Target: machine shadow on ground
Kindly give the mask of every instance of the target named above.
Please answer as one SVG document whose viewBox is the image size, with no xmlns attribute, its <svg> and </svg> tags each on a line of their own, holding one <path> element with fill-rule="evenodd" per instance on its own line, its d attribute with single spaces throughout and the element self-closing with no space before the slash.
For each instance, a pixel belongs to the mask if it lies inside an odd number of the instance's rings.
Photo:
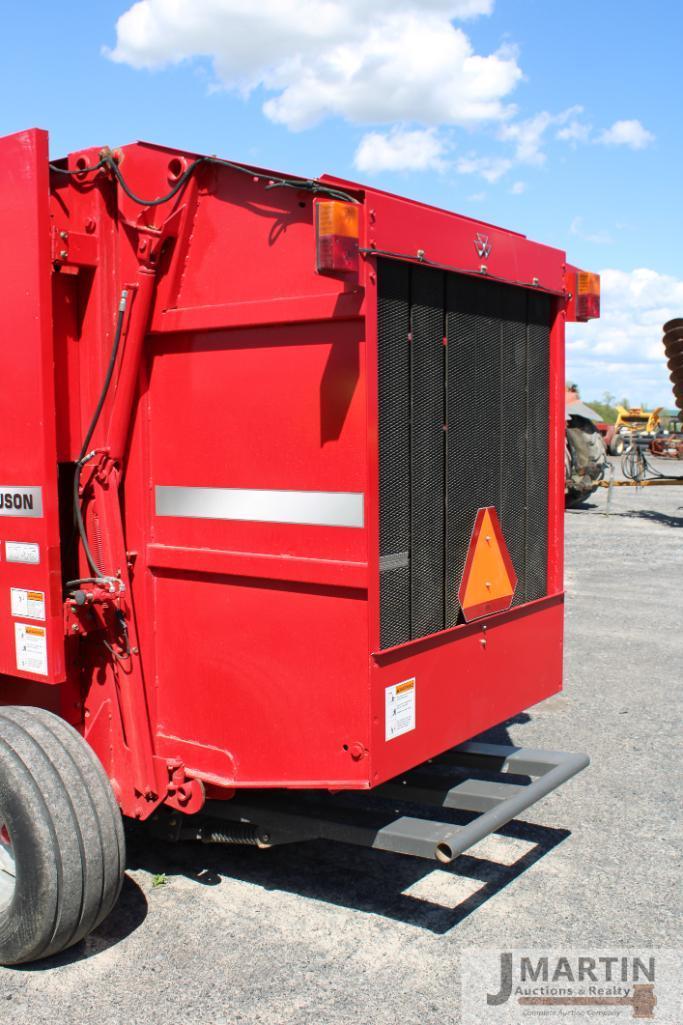
<svg viewBox="0 0 683 1025">
<path fill-rule="evenodd" d="M 463 854 L 448 866 L 384 852 L 360 849 L 339 843 L 312 841 L 261 851 L 251 848 L 209 848 L 189 843 L 165 846 L 152 842 L 132 852 L 131 866 L 151 872 L 165 872 L 171 887 L 175 876 L 183 876 L 201 885 L 220 885 L 227 876 L 269 890 L 279 890 L 342 907 L 377 915 L 438 934 L 447 933 L 519 877 L 569 836 L 569 831 L 515 821 L 500 830 L 497 836 L 533 845 L 513 864 L 504 864 L 475 855 Z M 455 877 L 455 882 L 471 881 L 466 895 L 451 906 L 412 892 L 433 873 L 441 873 Z"/>
<path fill-rule="evenodd" d="M 19 972 L 44 972 L 87 960 L 119 944 L 144 924 L 149 906 L 142 888 L 129 873 L 131 869 L 165 877 L 165 884 L 172 888 L 174 878 L 184 877 L 200 886 L 220 886 L 226 879 L 237 880 L 268 890 L 279 891 L 379 916 L 437 934 L 446 934 L 507 887 L 568 837 L 571 831 L 514 820 L 498 831 L 493 838 L 503 848 L 504 860 L 497 860 L 495 854 L 465 853 L 446 866 L 412 857 L 318 840 L 285 845 L 262 851 L 252 847 L 204 845 L 198 842 L 166 843 L 152 837 L 139 825 L 128 830 L 128 869 L 119 903 L 105 922 L 82 943 L 42 962 L 4 969 Z M 472 739 L 495 744 L 512 744 L 508 727 L 530 722 L 530 715 L 523 713 Z M 470 816 L 450 813 L 451 821 L 469 821 Z M 434 809 L 434 817 L 444 817 L 443 809 Z"/>
<path fill-rule="evenodd" d="M 565 515 L 576 515 L 582 513 L 584 513 L 589 510 L 594 510 L 598 509 L 597 503 L 586 500 L 575 504 L 572 507 L 565 509 Z"/>
<path fill-rule="evenodd" d="M 438 934 L 446 933 L 498 894 L 570 835 L 569 830 L 547 827 L 515 820 L 498 831 L 492 844 L 493 857 L 479 853 L 465 853 L 446 866 L 416 858 L 319 840 L 282 845 L 265 851 L 237 846 L 211 846 L 190 842 L 171 844 L 151 839 L 137 832 L 129 844 L 129 867 L 155 874 L 165 873 L 171 887 L 174 877 L 182 876 L 204 886 L 219 886 L 225 878 L 236 879 L 269 890 L 278 890 L 392 919 Z M 477 737 L 480 741 L 499 744 L 511 744 L 508 726 L 531 721 L 525 712 Z M 472 817 L 448 812 L 449 820 L 467 822 Z M 504 861 L 495 860 L 496 843 L 503 849 Z M 429 884 L 434 873 L 442 876 L 435 886 Z M 434 818 L 444 818 L 444 809 L 436 808 Z"/>
<path fill-rule="evenodd" d="M 263 851 L 250 847 L 204 845 L 198 842 L 166 843 L 155 839 L 138 826 L 128 830 L 128 868 L 162 876 L 172 889 L 174 878 L 183 877 L 200 886 L 220 886 L 225 879 L 238 880 L 267 890 L 280 891 L 394 920 L 436 934 L 447 933 L 497 895 L 569 836 L 569 830 L 542 826 L 515 820 L 499 830 L 493 839 L 503 846 L 503 861 L 487 853 L 464 853 L 447 866 L 416 858 L 319 840 L 295 843 Z M 142 926 L 148 914 L 148 898 L 128 871 L 118 905 L 104 923 L 83 942 L 43 962 L 4 969 L 16 972 L 43 972 L 82 962 L 114 947 Z M 472 739 L 497 744 L 512 744 L 508 727 L 530 722 L 530 715 L 523 713 Z M 469 821 L 470 816 L 450 812 L 452 822 Z M 434 817 L 444 817 L 443 809 L 434 809 Z"/>
<path fill-rule="evenodd" d="M 643 510 L 632 510 L 609 514 L 621 518 L 638 519 L 655 523 L 670 527 L 677 528 L 683 527 L 683 516 L 672 515 L 655 510 L 645 509 Z"/>
</svg>

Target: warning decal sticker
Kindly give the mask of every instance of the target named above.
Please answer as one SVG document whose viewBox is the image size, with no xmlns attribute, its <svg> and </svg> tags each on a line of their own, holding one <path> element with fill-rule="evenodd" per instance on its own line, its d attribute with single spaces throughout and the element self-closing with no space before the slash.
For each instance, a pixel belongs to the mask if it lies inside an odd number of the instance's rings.
<svg viewBox="0 0 683 1025">
<path fill-rule="evenodd" d="M 48 675 L 46 632 L 44 627 L 20 623 L 15 623 L 15 641 L 17 670 L 30 673 L 44 675 Z"/>
<path fill-rule="evenodd" d="M 385 740 L 388 741 L 415 729 L 416 721 L 416 680 L 413 678 L 388 687 L 385 691 Z"/>
<path fill-rule="evenodd" d="M 38 620 L 45 620 L 45 592 L 11 588 L 11 614 L 18 617 L 27 618 Z"/>
</svg>

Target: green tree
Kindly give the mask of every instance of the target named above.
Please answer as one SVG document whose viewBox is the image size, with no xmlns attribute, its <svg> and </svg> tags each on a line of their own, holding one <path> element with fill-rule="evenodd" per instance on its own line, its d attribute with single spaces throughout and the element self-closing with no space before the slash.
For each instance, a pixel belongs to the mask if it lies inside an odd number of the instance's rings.
<svg viewBox="0 0 683 1025">
<path fill-rule="evenodd" d="M 602 400 L 590 400 L 587 404 L 597 412 L 605 423 L 611 424 L 615 423 L 618 414 L 615 404 L 615 396 L 606 391 L 603 394 Z"/>
</svg>

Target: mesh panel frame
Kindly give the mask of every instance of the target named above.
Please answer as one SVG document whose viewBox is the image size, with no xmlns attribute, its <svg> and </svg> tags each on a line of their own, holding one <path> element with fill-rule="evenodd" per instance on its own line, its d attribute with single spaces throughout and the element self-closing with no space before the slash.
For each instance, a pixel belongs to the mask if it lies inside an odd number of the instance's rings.
<svg viewBox="0 0 683 1025">
<path fill-rule="evenodd" d="M 410 577 L 409 558 L 410 536 L 410 269 L 407 265 L 381 260 L 378 269 L 378 316 L 379 412 L 380 592 L 380 640 L 382 649 L 401 643 L 410 637 Z"/>
<path fill-rule="evenodd" d="M 547 593 L 549 432 L 549 351 L 552 304 L 550 296 L 482 279 L 379 259 L 378 284 L 380 495 L 380 641 L 383 649 L 462 623 L 458 594 L 477 510 L 484 506 L 496 506 L 518 580 L 513 605 L 522 605 Z"/>
<path fill-rule="evenodd" d="M 445 526 L 444 488 L 445 454 L 444 422 L 445 412 L 444 372 L 445 358 L 444 333 L 444 275 L 424 268 L 416 268 L 412 275 L 411 334 L 411 496 L 410 541 L 411 637 L 420 637 L 444 628 L 444 548 Z"/>
</svg>

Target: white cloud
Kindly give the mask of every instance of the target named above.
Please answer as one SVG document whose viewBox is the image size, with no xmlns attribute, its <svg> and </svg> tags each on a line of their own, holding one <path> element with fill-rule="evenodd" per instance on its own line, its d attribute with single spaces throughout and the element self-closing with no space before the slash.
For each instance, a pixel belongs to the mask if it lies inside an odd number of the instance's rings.
<svg viewBox="0 0 683 1025">
<path fill-rule="evenodd" d="M 220 87 L 247 95 L 259 87 L 272 94 L 262 107 L 269 118 L 294 130 L 306 129 L 333 114 L 357 123 L 419 122 L 425 125 L 472 125 L 506 118 L 512 111 L 505 101 L 522 76 L 515 51 L 508 47 L 487 55 L 477 54 L 464 31 L 451 22 L 490 13 L 494 0 L 375 0 L 371 5 L 365 0 L 207 0 L 138 0 L 116 22 L 116 45 L 107 56 L 138 68 L 155 68 L 199 57 L 211 60 Z"/>
<path fill-rule="evenodd" d="M 511 141 L 515 143 L 515 155 L 518 161 L 528 163 L 539 164 L 545 160 L 545 155 L 540 151 L 541 140 L 547 128 L 552 122 L 552 116 L 547 112 L 541 112 L 531 118 L 502 126 L 499 137 L 505 141 Z"/>
<path fill-rule="evenodd" d="M 584 143 L 589 141 L 591 133 L 591 126 L 572 118 L 570 122 L 557 130 L 555 138 L 559 140 L 570 143 L 573 148 L 579 143 Z"/>
<path fill-rule="evenodd" d="M 514 195 L 520 195 L 525 192 L 526 188 L 526 184 L 522 181 L 517 181 L 512 184 L 510 189 L 510 193 Z"/>
<path fill-rule="evenodd" d="M 371 174 L 386 171 L 415 170 L 442 170 L 446 167 L 443 158 L 446 145 L 433 128 L 412 130 L 398 127 L 386 133 L 371 132 L 364 135 L 355 154 L 354 163 L 359 170 Z"/>
<path fill-rule="evenodd" d="M 491 183 L 496 182 L 516 165 L 541 166 L 547 161 L 545 146 L 551 134 L 555 140 L 568 144 L 572 147 L 593 141 L 592 127 L 580 119 L 584 109 L 577 104 L 557 113 L 543 110 L 528 118 L 517 120 L 505 120 L 497 129 L 498 140 L 512 145 L 512 153 L 508 156 L 492 156 L 469 153 L 455 165 L 460 173 L 478 173 Z M 647 145 L 654 137 L 637 121 L 617 122 L 609 129 L 603 132 L 595 141 L 616 144 L 622 144 L 637 148 Z M 594 234 L 592 238 L 578 230 L 573 232 L 590 241 L 611 242 L 607 233 Z M 514 193 L 514 185 L 510 191 Z"/>
<path fill-rule="evenodd" d="M 478 174 L 490 183 L 494 183 L 504 176 L 513 165 L 511 160 L 501 157 L 480 157 L 473 153 L 458 159 L 456 163 L 456 170 L 462 174 Z"/>
<path fill-rule="evenodd" d="M 639 120 L 619 120 L 601 134 L 599 141 L 608 145 L 625 145 L 633 149 L 640 149 L 644 148 L 654 141 L 655 136 L 643 126 Z"/>
<path fill-rule="evenodd" d="M 579 106 L 573 106 L 555 114 L 543 110 L 530 118 L 504 123 L 498 130 L 498 140 L 513 144 L 513 153 L 508 156 L 489 156 L 469 153 L 457 162 L 456 169 L 461 173 L 477 173 L 490 183 L 495 183 L 517 164 L 541 166 L 545 161 L 546 155 L 543 148 L 548 130 L 552 127 L 559 129 L 555 137 L 575 143 L 581 138 L 585 126 L 577 119 L 584 109 Z M 524 186 L 520 189 L 517 184 L 517 193 L 523 190 Z M 563 130 L 567 133 L 559 136 Z"/>
<path fill-rule="evenodd" d="M 584 324 L 572 324 L 567 326 L 567 377 L 578 382 L 583 396 L 587 399 L 599 398 L 605 390 L 619 397 L 626 396 L 634 403 L 671 406 L 673 401 L 662 343 L 662 324 L 683 311 L 683 280 L 645 268 L 639 268 L 630 272 L 608 269 L 601 271 L 601 318 Z"/>
<path fill-rule="evenodd" d="M 613 244 L 614 240 L 611 234 L 606 230 L 587 231 L 583 225 L 583 217 L 575 216 L 572 221 L 569 228 L 569 232 L 573 235 L 593 244 L 604 245 Z"/>
<path fill-rule="evenodd" d="M 515 157 L 518 162 L 528 164 L 539 165 L 545 162 L 546 156 L 542 149 L 545 135 L 550 126 L 563 126 L 569 124 L 577 125 L 576 116 L 581 113 L 583 108 L 579 106 L 573 106 L 557 114 L 552 114 L 546 111 L 542 111 L 530 118 L 523 120 L 503 125 L 500 130 L 499 136 L 504 141 L 509 141 L 515 143 Z M 565 138 L 558 133 L 556 138 Z"/>
</svg>

